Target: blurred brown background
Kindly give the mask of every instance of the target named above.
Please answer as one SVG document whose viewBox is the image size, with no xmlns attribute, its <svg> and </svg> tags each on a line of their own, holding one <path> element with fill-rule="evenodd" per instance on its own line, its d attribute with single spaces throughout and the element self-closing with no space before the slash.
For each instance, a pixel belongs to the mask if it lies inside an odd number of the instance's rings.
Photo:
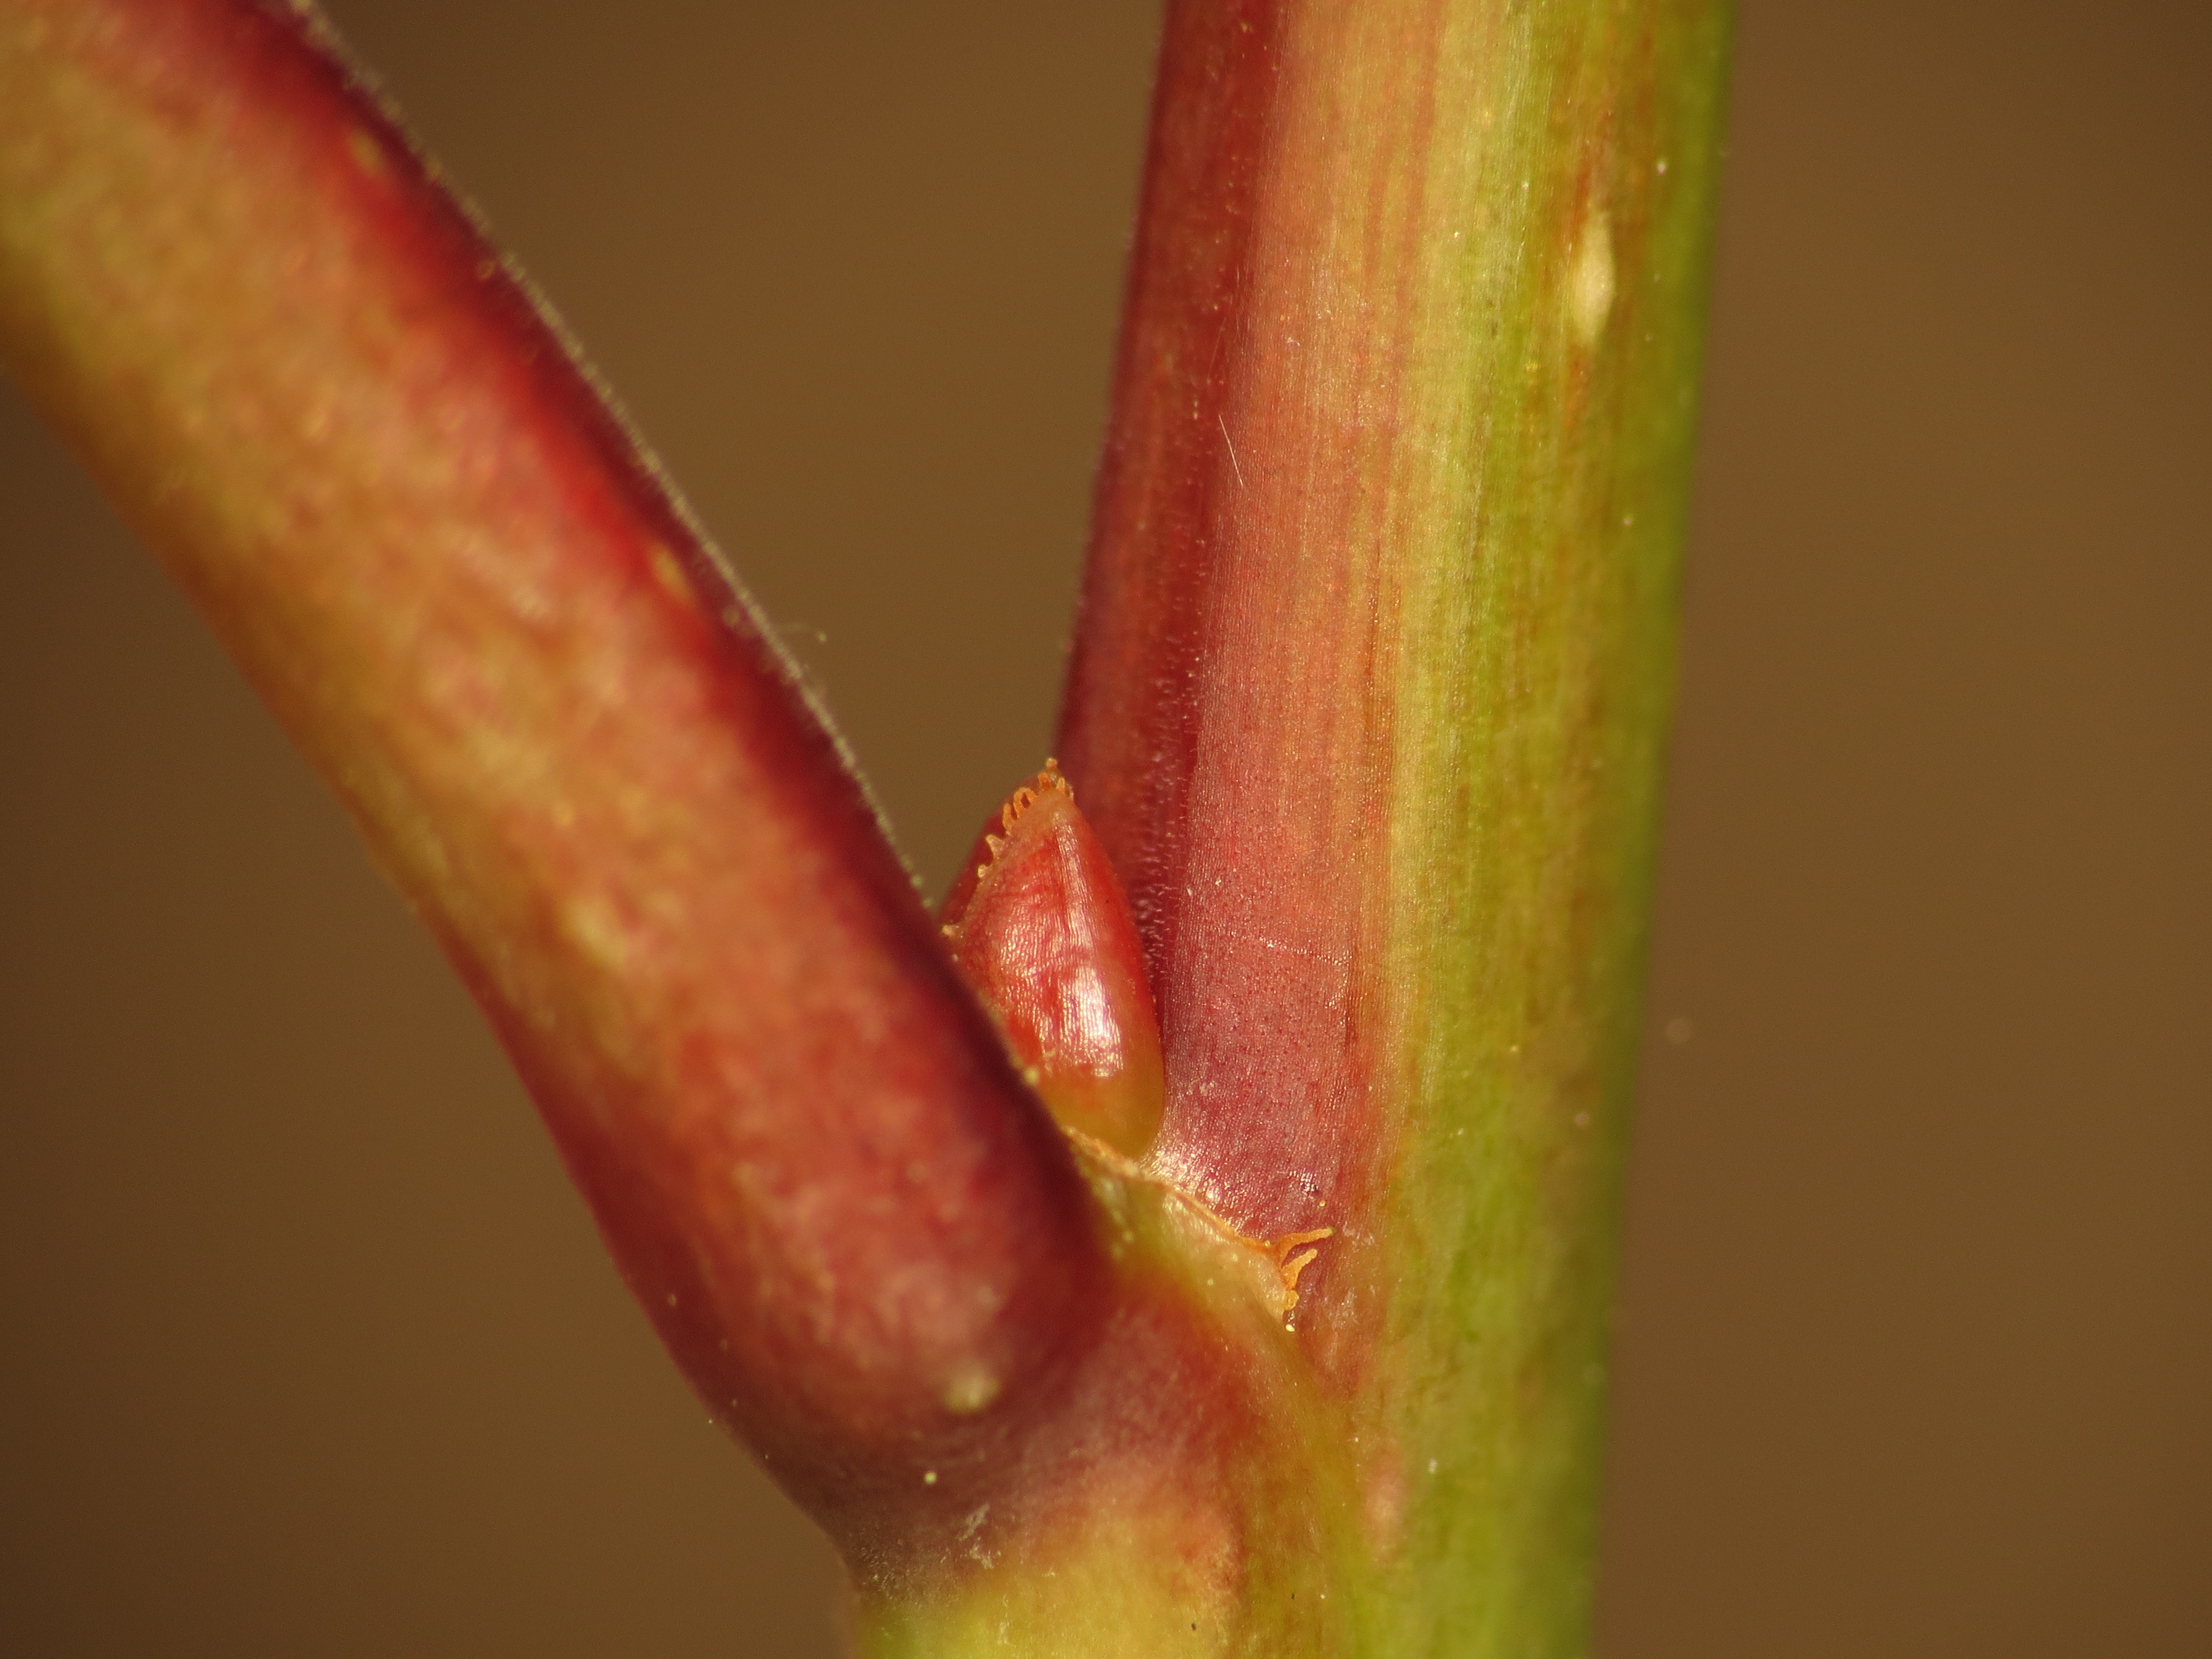
<svg viewBox="0 0 2212 1659">
<path fill-rule="evenodd" d="M 1743 14 L 1647 1052 L 1632 1176 L 1599 1646 L 1606 1658 L 2212 1653 L 2212 31 L 2202 4 L 1748 2 Z M 835 1570 L 821 1544 L 702 1419 L 619 1288 L 516 1087 L 461 994 L 181 604 L 13 396 L 0 388 L 0 754 L 7 793 L 0 901 L 0 1652 L 13 1655 L 820 1655 L 834 1650 Z M 920 868 L 941 884 L 979 812 L 1043 754 L 1080 539 L 1143 120 L 1152 5 L 337 1 L 337 20 L 558 304 L 825 687 Z"/>
</svg>

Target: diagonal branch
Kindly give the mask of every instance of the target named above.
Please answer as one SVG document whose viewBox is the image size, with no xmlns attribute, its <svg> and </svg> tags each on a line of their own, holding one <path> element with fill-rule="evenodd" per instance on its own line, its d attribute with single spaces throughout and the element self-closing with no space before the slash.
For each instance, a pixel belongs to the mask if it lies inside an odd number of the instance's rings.
<svg viewBox="0 0 2212 1659">
<path fill-rule="evenodd" d="M 983 1457 L 1091 1337 L 1103 1264 L 1085 1194 L 1063 1145 L 944 960 L 930 924 L 842 757 L 743 597 L 554 328 L 309 17 L 240 0 L 0 0 L 0 354 L 155 548 L 354 815 L 374 854 L 438 937 L 523 1072 L 624 1273 L 696 1388 L 834 1527 L 884 1482 L 912 1482 L 915 1465 Z"/>
</svg>

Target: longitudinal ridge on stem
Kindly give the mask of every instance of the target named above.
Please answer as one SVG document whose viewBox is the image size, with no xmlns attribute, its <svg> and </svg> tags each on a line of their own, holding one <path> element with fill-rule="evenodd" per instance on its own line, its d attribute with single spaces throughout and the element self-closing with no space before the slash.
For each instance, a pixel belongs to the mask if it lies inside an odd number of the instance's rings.
<svg viewBox="0 0 2212 1659">
<path fill-rule="evenodd" d="M 1130 890 L 1159 1007 L 1167 1098 L 1151 1162 L 1254 1237 L 1333 1225 L 1297 1323 L 1317 1386 L 1348 1407 L 1344 1433 L 1382 1651 L 1568 1652 L 1585 1644 L 1613 1233 L 1686 499 L 1729 9 L 1708 0 L 1517 6 L 1478 0 L 1171 0 L 1059 755 Z"/>
</svg>

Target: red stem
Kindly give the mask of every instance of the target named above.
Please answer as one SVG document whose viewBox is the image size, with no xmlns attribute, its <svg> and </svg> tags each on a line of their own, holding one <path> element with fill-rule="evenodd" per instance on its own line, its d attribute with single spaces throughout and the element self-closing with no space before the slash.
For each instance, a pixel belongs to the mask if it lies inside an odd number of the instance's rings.
<svg viewBox="0 0 2212 1659">
<path fill-rule="evenodd" d="M 0 0 L 0 353 L 177 575 L 327 779 L 483 1006 L 534 1094 L 625 1275 L 695 1385 L 836 1531 L 927 1468 L 978 1462 L 1049 1399 L 1106 1313 L 1105 1262 L 1067 1150 L 947 965 L 921 906 L 838 751 L 742 596 L 550 323 L 310 19 L 286 6 L 230 0 Z"/>
<path fill-rule="evenodd" d="M 1361 1199 L 1386 1148 L 1371 1091 L 1376 1036 L 1358 1020 L 1367 902 L 1389 791 L 1389 710 L 1375 641 L 1391 592 L 1357 532 L 1364 478 L 1350 463 L 1372 429 L 1389 430 L 1393 387 L 1363 343 L 1340 350 L 1382 398 L 1354 427 L 1345 386 L 1304 384 L 1330 323 L 1298 274 L 1325 268 L 1319 219 L 1280 131 L 1294 7 L 1273 0 L 1174 0 L 1168 9 L 1141 212 L 1060 754 L 1127 889 L 1147 951 L 1165 1046 L 1169 1101 L 1158 1160 L 1252 1235 L 1269 1237 L 1340 1222 Z"/>
</svg>

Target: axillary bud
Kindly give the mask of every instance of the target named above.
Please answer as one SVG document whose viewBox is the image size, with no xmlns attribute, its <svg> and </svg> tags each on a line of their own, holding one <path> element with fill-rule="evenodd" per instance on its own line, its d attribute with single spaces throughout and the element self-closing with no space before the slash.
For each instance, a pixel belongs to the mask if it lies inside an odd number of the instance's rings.
<svg viewBox="0 0 2212 1659">
<path fill-rule="evenodd" d="M 1077 806 L 1071 786 L 1050 760 L 1042 773 L 1012 793 L 984 828 L 939 916 L 955 965 L 996 1021 L 1013 1058 L 1059 1121 L 1133 1158 L 1143 1155 L 1158 1132 L 1165 1095 L 1158 1025 L 1133 915 L 1103 845 Z"/>
</svg>

